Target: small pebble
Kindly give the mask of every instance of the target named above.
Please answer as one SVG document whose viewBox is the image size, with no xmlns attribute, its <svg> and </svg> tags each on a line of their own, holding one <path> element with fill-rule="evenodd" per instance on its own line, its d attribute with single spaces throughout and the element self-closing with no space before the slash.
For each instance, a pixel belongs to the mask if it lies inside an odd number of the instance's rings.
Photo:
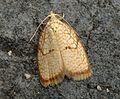
<svg viewBox="0 0 120 99">
<path fill-rule="evenodd" d="M 98 84 L 97 86 L 97 90 L 101 91 L 102 89 Z"/>
<path fill-rule="evenodd" d="M 31 78 L 31 75 L 26 73 L 24 75 L 26 78 L 27 79 Z"/>
<path fill-rule="evenodd" d="M 10 56 L 12 55 L 12 51 L 10 50 L 8 53 L 9 57 Z"/>
<path fill-rule="evenodd" d="M 106 91 L 109 92 L 111 91 L 107 88 Z"/>
</svg>

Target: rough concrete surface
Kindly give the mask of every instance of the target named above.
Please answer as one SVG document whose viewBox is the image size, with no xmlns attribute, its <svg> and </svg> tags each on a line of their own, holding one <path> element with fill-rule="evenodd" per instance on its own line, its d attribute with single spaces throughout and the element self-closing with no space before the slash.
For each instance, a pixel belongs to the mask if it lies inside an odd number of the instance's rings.
<svg viewBox="0 0 120 99">
<path fill-rule="evenodd" d="M 120 99 L 120 0 L 0 0 L 0 99 Z M 90 78 L 80 81 L 74 81 L 65 77 L 63 82 L 53 87 L 44 88 L 40 83 L 38 78 L 37 59 L 37 52 L 36 48 L 37 42 L 37 34 L 29 44 L 28 42 L 33 34 L 39 23 L 49 14 L 52 9 L 62 16 L 63 12 L 66 20 L 75 28 L 81 39 L 84 43 L 86 47 L 90 62 L 92 66 L 93 74 Z M 88 38 L 89 33 L 90 37 Z"/>
</svg>

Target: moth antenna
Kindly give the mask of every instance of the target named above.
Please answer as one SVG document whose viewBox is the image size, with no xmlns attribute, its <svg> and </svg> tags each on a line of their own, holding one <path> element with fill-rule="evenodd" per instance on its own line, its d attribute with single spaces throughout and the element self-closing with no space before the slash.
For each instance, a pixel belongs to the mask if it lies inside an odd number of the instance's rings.
<svg viewBox="0 0 120 99">
<path fill-rule="evenodd" d="M 29 42 L 31 42 L 31 41 L 34 37 L 36 34 L 38 30 L 41 25 L 40 23 L 39 25 L 35 31 L 33 35 L 30 39 Z"/>
<path fill-rule="evenodd" d="M 46 19 L 50 17 L 50 15 L 48 15 L 39 25 L 35 31 L 32 37 L 30 38 L 29 43 L 30 43 L 32 39 L 33 39 L 41 25 L 42 23 L 43 25 L 43 23 Z"/>
<path fill-rule="evenodd" d="M 64 18 L 65 14 L 63 12 L 62 14 L 62 18 Z"/>
</svg>

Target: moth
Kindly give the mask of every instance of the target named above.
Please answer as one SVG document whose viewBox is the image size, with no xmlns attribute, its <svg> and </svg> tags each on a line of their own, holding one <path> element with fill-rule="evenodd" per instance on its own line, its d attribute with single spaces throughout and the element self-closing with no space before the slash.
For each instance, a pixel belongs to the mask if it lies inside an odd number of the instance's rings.
<svg viewBox="0 0 120 99">
<path fill-rule="evenodd" d="M 59 83 L 63 80 L 65 75 L 68 77 L 73 79 L 74 80 L 81 80 L 91 76 L 92 73 L 90 64 L 88 60 L 87 54 L 86 54 L 84 46 L 82 42 L 79 37 L 78 37 L 76 32 L 71 26 L 64 18 L 59 15 L 51 11 L 50 15 L 49 15 L 42 21 L 42 25 L 41 23 L 40 26 L 42 29 L 40 33 L 40 37 L 38 43 L 38 60 L 39 76 L 41 84 L 45 87 L 50 86 L 48 85 L 52 86 L 55 85 Z"/>
</svg>

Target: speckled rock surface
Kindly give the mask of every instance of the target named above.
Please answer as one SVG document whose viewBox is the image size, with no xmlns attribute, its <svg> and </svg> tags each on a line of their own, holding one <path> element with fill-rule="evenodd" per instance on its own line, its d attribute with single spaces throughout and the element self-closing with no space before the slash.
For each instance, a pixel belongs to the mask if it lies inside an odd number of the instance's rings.
<svg viewBox="0 0 120 99">
<path fill-rule="evenodd" d="M 0 0 L 0 99 L 120 99 L 120 0 Z M 36 48 L 38 35 L 37 34 L 29 44 L 28 42 L 39 23 L 49 14 L 51 10 L 53 10 L 60 14 L 65 13 L 65 19 L 74 27 L 84 43 L 86 47 L 91 65 L 92 65 L 93 75 L 89 78 L 85 80 L 79 81 L 77 82 L 72 80 L 65 77 L 64 81 L 56 86 L 52 87 L 45 88 L 39 83 L 37 65 L 37 53 Z M 27 79 L 26 74 L 29 75 L 30 78 Z M 88 35 L 90 32 L 90 37 L 88 40 Z"/>
</svg>

